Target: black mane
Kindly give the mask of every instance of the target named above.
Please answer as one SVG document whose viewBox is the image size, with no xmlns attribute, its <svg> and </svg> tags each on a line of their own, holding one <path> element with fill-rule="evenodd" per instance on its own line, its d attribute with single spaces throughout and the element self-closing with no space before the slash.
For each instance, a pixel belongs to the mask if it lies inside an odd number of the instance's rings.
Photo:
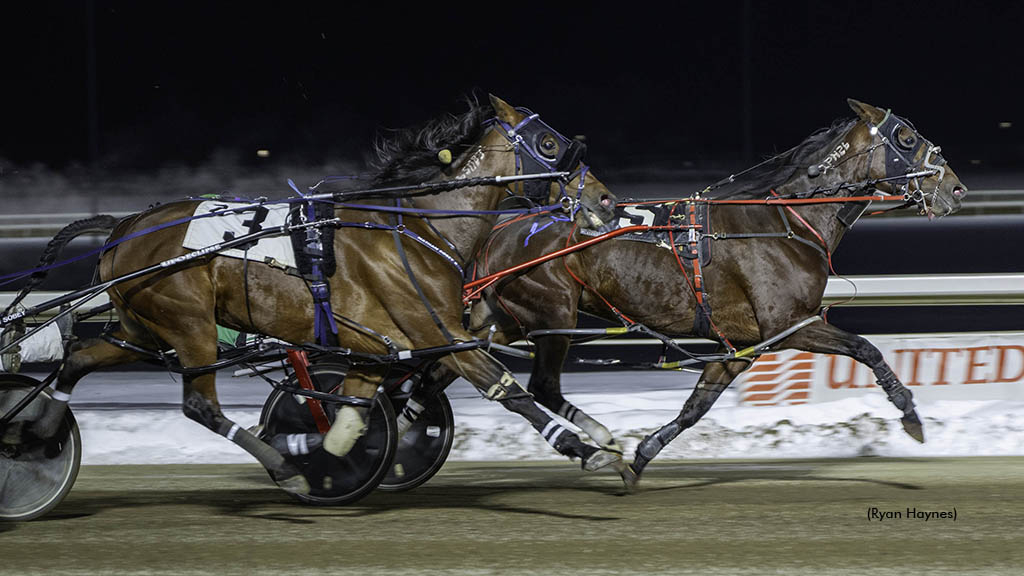
<svg viewBox="0 0 1024 576">
<path fill-rule="evenodd" d="M 836 140 L 852 128 L 858 119 L 837 119 L 830 127 L 820 129 L 809 136 L 800 144 L 750 171 L 737 176 L 732 183 L 726 180 L 715 186 L 709 196 L 718 199 L 760 198 L 765 197 L 771 189 L 778 187 L 791 179 L 797 171 L 822 160 L 821 152 L 832 148 Z"/>
<path fill-rule="evenodd" d="M 375 143 L 376 160 L 372 163 L 376 171 L 373 175 L 374 184 L 380 184 L 386 182 L 390 184 L 419 183 L 428 181 L 437 176 L 445 166 L 438 159 L 439 150 L 449 149 L 455 158 L 463 151 L 461 147 L 480 139 L 486 127 L 485 122 L 495 116 L 493 108 L 488 104 L 480 104 L 475 98 L 469 97 L 466 101 L 470 109 L 459 115 L 447 114 L 432 120 L 420 127 L 393 131 L 386 136 L 380 135 Z"/>
</svg>

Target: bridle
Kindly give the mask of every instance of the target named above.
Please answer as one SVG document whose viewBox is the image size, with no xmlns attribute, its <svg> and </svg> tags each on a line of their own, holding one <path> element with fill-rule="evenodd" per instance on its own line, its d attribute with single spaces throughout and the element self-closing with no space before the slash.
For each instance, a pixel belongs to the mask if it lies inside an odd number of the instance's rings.
<svg viewBox="0 0 1024 576">
<path fill-rule="evenodd" d="M 872 139 L 871 145 L 857 152 L 851 153 L 833 164 L 827 160 L 808 166 L 807 175 L 813 179 L 837 169 L 842 165 L 864 155 L 868 156 L 867 168 L 868 174 L 864 180 L 853 182 L 844 181 L 832 186 L 819 186 L 805 192 L 792 194 L 787 197 L 805 198 L 821 194 L 826 195 L 837 194 L 844 190 L 862 191 L 875 190 L 875 195 L 884 193 L 877 191 L 878 184 L 889 184 L 892 193 L 902 193 L 905 202 L 883 211 L 895 210 L 917 205 L 923 215 L 940 203 L 946 208 L 940 216 L 949 215 L 955 208 L 938 193 L 944 177 L 946 161 L 941 155 L 941 148 L 919 134 L 910 121 L 896 115 L 888 110 L 879 124 L 864 120 Z M 876 178 L 870 176 L 875 151 L 883 147 L 885 154 L 883 176 Z M 730 182 L 739 175 L 791 153 L 792 149 L 767 160 L 756 166 L 729 178 L 705 190 L 705 193 L 720 185 Z M 842 219 L 846 222 L 848 217 L 852 215 L 854 221 L 867 206 L 862 204 L 859 210 L 850 205 L 847 211 L 854 214 L 846 214 Z M 937 175 L 935 187 L 927 191 L 922 185 L 922 179 Z M 920 160 L 912 161 L 920 155 Z"/>
<path fill-rule="evenodd" d="M 952 213 L 954 208 L 938 192 L 944 177 L 946 160 L 941 156 L 941 148 L 920 135 L 910 121 L 891 113 L 888 109 L 881 122 L 876 125 L 869 121 L 866 123 L 872 136 L 877 137 L 885 148 L 885 177 L 874 182 L 875 183 L 903 181 L 902 185 L 894 185 L 895 189 L 903 193 L 907 200 L 906 205 L 918 205 L 922 214 L 928 212 L 930 203 L 933 209 L 940 201 L 945 207 L 942 216 Z M 929 191 L 922 188 L 921 179 L 937 175 L 935 187 Z M 920 154 L 922 158 L 914 163 L 913 159 Z"/>
<path fill-rule="evenodd" d="M 491 120 L 493 126 L 500 128 L 500 133 L 510 142 L 515 158 L 515 174 L 567 173 L 557 179 L 560 188 L 563 208 L 573 216 L 579 208 L 588 166 L 582 163 L 586 152 L 586 145 L 581 141 L 567 138 L 540 119 L 539 115 L 525 108 L 515 108 L 526 117 L 513 126 L 498 118 Z M 549 196 L 549 180 L 534 180 L 515 183 L 522 197 L 535 204 L 545 204 Z M 577 176 L 579 180 L 575 199 L 566 192 L 567 184 Z"/>
</svg>

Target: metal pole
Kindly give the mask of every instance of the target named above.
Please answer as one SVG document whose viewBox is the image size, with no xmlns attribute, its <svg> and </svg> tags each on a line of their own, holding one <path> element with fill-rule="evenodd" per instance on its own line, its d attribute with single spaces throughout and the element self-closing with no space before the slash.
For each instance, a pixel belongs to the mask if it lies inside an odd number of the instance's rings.
<svg viewBox="0 0 1024 576">
<path fill-rule="evenodd" d="M 86 15 L 86 27 L 87 105 L 87 154 L 90 165 L 95 165 L 99 155 L 97 74 L 96 51 L 96 26 L 95 15 L 96 9 L 94 0 L 87 0 L 85 5 Z"/>
<path fill-rule="evenodd" d="M 745 162 L 751 162 L 754 156 L 753 147 L 752 92 L 752 73 L 751 56 L 753 10 L 751 0 L 744 0 L 742 7 L 741 56 L 741 103 L 742 133 L 741 137 L 742 147 L 742 157 Z"/>
</svg>

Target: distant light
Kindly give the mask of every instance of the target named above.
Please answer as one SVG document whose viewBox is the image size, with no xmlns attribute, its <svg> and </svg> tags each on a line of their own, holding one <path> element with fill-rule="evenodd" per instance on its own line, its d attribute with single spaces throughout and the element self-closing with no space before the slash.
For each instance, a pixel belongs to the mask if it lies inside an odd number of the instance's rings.
<svg viewBox="0 0 1024 576">
<path fill-rule="evenodd" d="M 256 151 L 256 153 L 257 157 L 262 158 L 268 158 L 270 155 L 270 151 L 266 149 L 260 149 Z"/>
<path fill-rule="evenodd" d="M 1002 129 L 1007 129 L 1012 127 L 1012 122 L 999 122 L 998 126 Z"/>
<path fill-rule="evenodd" d="M 979 165 L 983 162 L 981 160 L 977 159 L 973 159 L 969 161 L 971 165 Z"/>
</svg>

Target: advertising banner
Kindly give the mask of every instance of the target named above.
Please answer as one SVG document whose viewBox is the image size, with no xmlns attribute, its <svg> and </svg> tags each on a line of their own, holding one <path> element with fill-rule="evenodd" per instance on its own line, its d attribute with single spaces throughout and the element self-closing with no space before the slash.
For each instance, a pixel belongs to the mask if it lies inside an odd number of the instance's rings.
<svg viewBox="0 0 1024 576">
<path fill-rule="evenodd" d="M 882 353 L 885 359 L 903 383 L 914 392 L 915 398 L 925 401 L 950 400 L 1024 400 L 1024 333 L 982 334 L 965 333 L 952 335 L 890 336 L 867 337 Z M 783 351 L 763 355 L 733 383 L 739 391 L 740 403 L 746 405 L 790 405 L 838 400 L 868 393 L 879 393 L 872 370 L 846 356 L 822 355 L 796 351 Z"/>
</svg>

